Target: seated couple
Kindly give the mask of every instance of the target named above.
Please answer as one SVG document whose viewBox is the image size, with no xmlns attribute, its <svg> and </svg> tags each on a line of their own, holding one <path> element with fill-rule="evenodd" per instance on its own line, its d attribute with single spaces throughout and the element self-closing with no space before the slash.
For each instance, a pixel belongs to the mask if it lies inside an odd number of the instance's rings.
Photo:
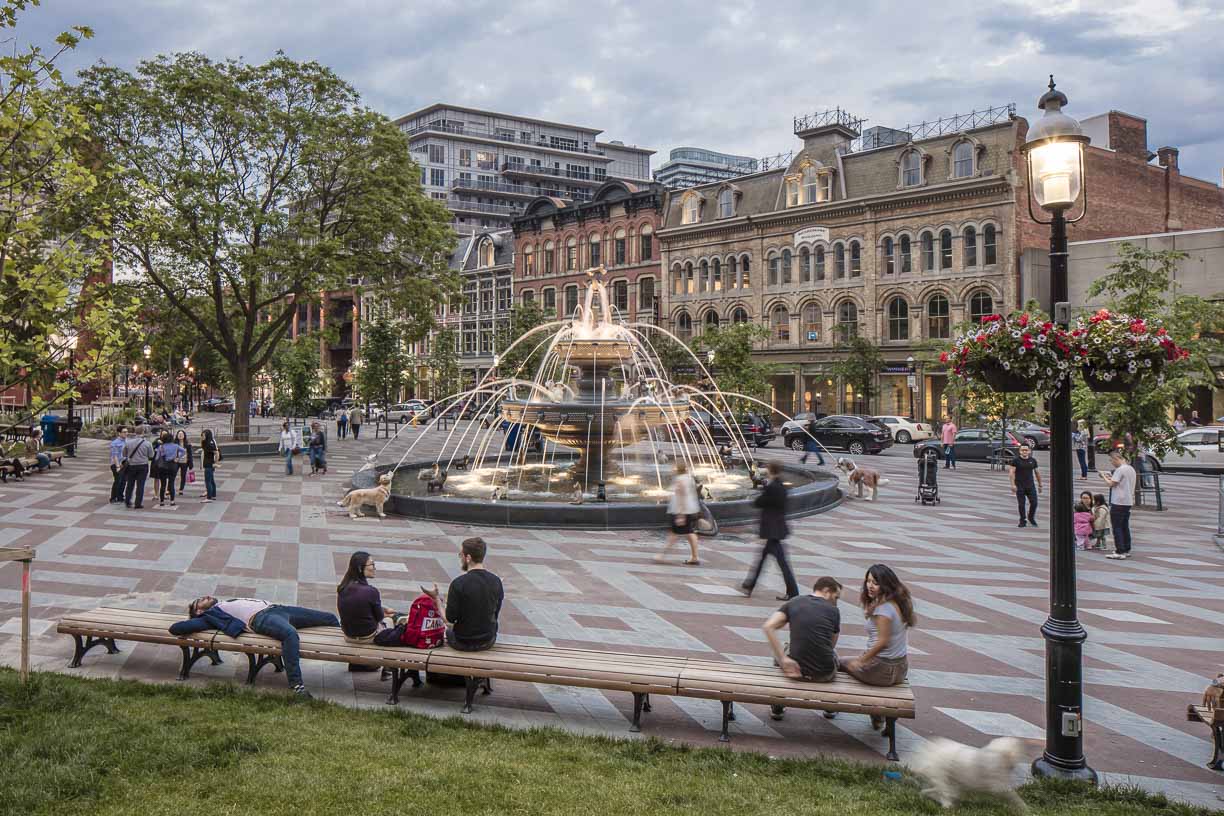
<svg viewBox="0 0 1224 816">
<path fill-rule="evenodd" d="M 840 632 L 840 615 L 837 605 L 843 587 L 835 578 L 825 576 L 816 581 L 811 594 L 793 598 L 772 614 L 763 627 L 777 664 L 788 677 L 811 682 L 833 682 L 839 669 L 867 685 L 890 686 L 904 682 L 908 673 L 908 630 L 915 622 L 911 597 L 906 587 L 889 567 L 878 563 L 867 570 L 860 595 L 868 636 L 867 650 L 857 658 L 840 659 L 835 650 Z M 783 647 L 777 633 L 788 625 L 790 630 L 790 643 Z M 782 706 L 772 706 L 773 719 L 782 719 Z M 873 727 L 883 727 L 879 717 L 872 716 Z"/>
</svg>

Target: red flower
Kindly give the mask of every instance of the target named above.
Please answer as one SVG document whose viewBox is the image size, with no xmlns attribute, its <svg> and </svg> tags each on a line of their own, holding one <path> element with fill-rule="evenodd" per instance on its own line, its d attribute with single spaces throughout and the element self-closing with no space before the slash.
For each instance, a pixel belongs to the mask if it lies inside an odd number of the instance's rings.
<svg viewBox="0 0 1224 816">
<path fill-rule="evenodd" d="M 1018 324 L 1023 328 L 1028 326 L 1029 320 L 1029 314 L 1025 313 L 1020 316 L 1018 320 Z"/>
<path fill-rule="evenodd" d="M 948 356 L 947 352 L 942 352 L 939 357 L 941 363 L 948 363 Z"/>
<path fill-rule="evenodd" d="M 1163 337 L 1167 334 L 1167 330 L 1163 327 L 1162 327 L 1157 330 L 1156 334 Z"/>
<path fill-rule="evenodd" d="M 981 321 L 983 323 L 993 322 L 1002 320 L 1001 315 L 997 314 L 991 314 L 983 317 Z"/>
</svg>

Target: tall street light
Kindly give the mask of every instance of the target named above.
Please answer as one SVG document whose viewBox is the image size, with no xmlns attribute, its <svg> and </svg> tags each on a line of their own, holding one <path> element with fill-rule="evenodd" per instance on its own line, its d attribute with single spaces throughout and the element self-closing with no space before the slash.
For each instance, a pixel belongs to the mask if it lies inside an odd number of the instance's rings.
<svg viewBox="0 0 1224 816">
<path fill-rule="evenodd" d="M 1097 782 L 1097 773 L 1087 765 L 1083 752 L 1082 721 L 1082 645 L 1087 635 L 1076 613 L 1076 573 L 1072 506 L 1073 480 L 1071 438 L 1071 383 L 1067 377 L 1050 399 L 1051 456 L 1050 587 L 1050 614 L 1040 630 L 1046 642 L 1046 747 L 1042 757 L 1033 762 L 1033 775 Z M 1044 115 L 1034 124 L 1022 149 L 1028 164 L 1029 212 L 1035 222 L 1051 225 L 1050 254 L 1050 292 L 1055 321 L 1065 330 L 1069 321 L 1068 286 L 1067 213 L 1080 197 L 1084 179 L 1083 148 L 1090 141 L 1076 120 L 1060 111 L 1069 101 L 1056 87 L 1051 74 L 1048 92 L 1038 101 Z M 1031 201 L 1051 215 L 1050 220 L 1038 220 Z M 1085 191 L 1081 213 L 1069 223 L 1079 221 L 1086 214 L 1087 200 Z"/>
<path fill-rule="evenodd" d="M 67 452 L 70 457 L 75 457 L 75 450 L 74 413 L 74 394 L 77 383 L 75 371 L 75 352 L 77 348 L 79 337 L 75 329 L 70 329 L 66 335 L 65 342 L 69 355 L 68 369 L 71 375 L 69 383 L 70 388 L 67 409 L 67 427 L 65 431 L 67 437 L 72 440 L 67 446 Z"/>
<path fill-rule="evenodd" d="M 910 421 L 914 421 L 915 417 L 915 401 L 916 381 L 913 379 L 915 375 L 915 358 L 910 354 L 906 360 L 908 373 L 907 376 L 907 387 L 909 391 L 909 417 Z"/>
<path fill-rule="evenodd" d="M 149 368 L 152 351 L 151 346 L 145 345 L 143 348 L 143 355 L 145 359 L 145 369 L 144 373 L 145 387 L 145 397 L 144 416 L 147 424 L 150 415 L 151 407 L 149 388 L 151 377 L 151 372 Z"/>
</svg>

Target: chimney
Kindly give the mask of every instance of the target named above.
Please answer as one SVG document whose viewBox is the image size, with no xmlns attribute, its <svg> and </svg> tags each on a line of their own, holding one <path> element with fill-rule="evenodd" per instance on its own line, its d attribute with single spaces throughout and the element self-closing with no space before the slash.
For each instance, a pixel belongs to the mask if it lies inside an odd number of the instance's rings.
<svg viewBox="0 0 1224 816">
<path fill-rule="evenodd" d="M 1135 157 L 1146 163 L 1153 157 L 1147 146 L 1146 120 L 1140 117 L 1114 110 L 1108 112 L 1109 134 L 1109 148 L 1120 154 Z"/>
<path fill-rule="evenodd" d="M 1157 149 L 1158 163 L 1160 166 L 1169 168 L 1173 170 L 1178 170 L 1178 161 L 1179 151 L 1177 147 L 1165 146 Z"/>
</svg>

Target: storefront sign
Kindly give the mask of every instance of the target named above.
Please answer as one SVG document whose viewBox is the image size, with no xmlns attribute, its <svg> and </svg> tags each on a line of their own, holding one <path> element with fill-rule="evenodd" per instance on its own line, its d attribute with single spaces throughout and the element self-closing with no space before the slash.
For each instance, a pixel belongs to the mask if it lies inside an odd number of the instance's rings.
<svg viewBox="0 0 1224 816">
<path fill-rule="evenodd" d="M 829 229 L 825 227 L 810 227 L 799 231 L 794 234 L 794 243 L 796 246 L 801 244 L 819 241 L 829 241 Z"/>
<path fill-rule="evenodd" d="M 882 369 L 882 373 L 889 374 L 909 374 L 911 370 L 909 365 L 904 363 L 898 364 L 885 364 Z"/>
</svg>

